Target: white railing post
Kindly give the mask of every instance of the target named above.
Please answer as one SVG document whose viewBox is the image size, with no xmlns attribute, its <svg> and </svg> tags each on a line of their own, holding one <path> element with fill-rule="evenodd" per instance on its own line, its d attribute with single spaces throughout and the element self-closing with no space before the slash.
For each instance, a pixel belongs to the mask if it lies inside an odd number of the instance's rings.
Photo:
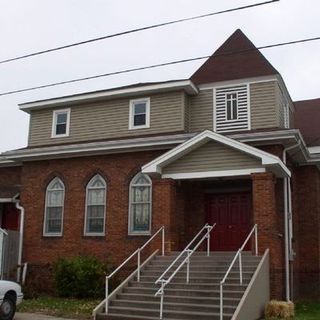
<svg viewBox="0 0 320 320">
<path fill-rule="evenodd" d="M 190 277 L 190 255 L 192 251 L 193 250 L 189 250 L 188 248 L 187 253 L 187 262 L 186 260 L 187 266 L 187 273 L 186 282 L 189 283 Z"/>
<path fill-rule="evenodd" d="M 255 225 L 255 255 L 258 256 L 258 227 L 259 226 Z"/>
<path fill-rule="evenodd" d="M 160 302 L 160 319 L 163 319 L 163 309 L 164 295 L 164 291 L 165 281 L 163 280 L 161 281 Z"/>
<path fill-rule="evenodd" d="M 220 320 L 223 320 L 223 285 L 224 284 L 220 283 Z"/>
<path fill-rule="evenodd" d="M 165 254 L 165 230 L 163 226 L 162 228 L 162 256 L 166 255 Z"/>
<path fill-rule="evenodd" d="M 140 282 L 140 272 L 141 256 L 141 251 L 142 250 L 138 249 L 137 254 L 137 281 Z"/>
<path fill-rule="evenodd" d="M 106 285 L 105 290 L 106 294 L 105 307 L 105 313 L 108 314 L 108 300 L 109 292 L 108 294 L 109 288 L 108 289 L 109 284 L 108 286 L 109 280 L 107 276 L 106 278 L 106 283 L 105 287 Z"/>
<path fill-rule="evenodd" d="M 210 254 L 210 232 L 208 228 L 207 235 L 207 255 L 209 258 Z"/>
<path fill-rule="evenodd" d="M 242 253 L 243 252 L 239 251 L 239 265 L 240 279 L 240 283 L 242 286 L 243 282 L 242 269 Z"/>
</svg>

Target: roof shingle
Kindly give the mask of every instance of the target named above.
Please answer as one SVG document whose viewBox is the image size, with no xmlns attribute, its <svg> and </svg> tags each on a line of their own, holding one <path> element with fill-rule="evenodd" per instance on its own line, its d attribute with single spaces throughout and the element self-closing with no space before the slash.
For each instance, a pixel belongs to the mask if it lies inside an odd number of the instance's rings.
<svg viewBox="0 0 320 320">
<path fill-rule="evenodd" d="M 206 83 L 231 80 L 254 77 L 279 74 L 278 72 L 262 54 L 246 36 L 240 29 L 237 29 L 204 64 L 191 76 L 191 80 L 197 85 Z"/>
</svg>

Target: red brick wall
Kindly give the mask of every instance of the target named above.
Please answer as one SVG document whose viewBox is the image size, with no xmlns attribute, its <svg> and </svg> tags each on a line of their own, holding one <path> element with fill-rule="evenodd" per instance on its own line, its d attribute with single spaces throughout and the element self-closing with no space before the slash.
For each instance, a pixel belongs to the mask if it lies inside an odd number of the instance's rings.
<svg viewBox="0 0 320 320">
<path fill-rule="evenodd" d="M 20 188 L 21 175 L 21 171 L 22 167 L 18 166 L 13 166 L 15 167 L 0 167 L 0 197 L 11 197 L 17 193 L 19 192 Z"/>
<path fill-rule="evenodd" d="M 295 188 L 294 186 L 295 209 L 298 213 L 294 230 L 294 235 L 298 240 L 296 247 L 296 273 L 298 273 L 299 278 L 299 296 L 305 296 L 307 295 L 320 296 L 320 210 L 320 176 L 319 171 L 314 165 L 295 168 Z"/>
<path fill-rule="evenodd" d="M 271 298 L 282 299 L 284 295 L 284 265 L 283 238 L 278 235 L 283 234 L 283 229 L 281 221 L 281 216 L 283 213 L 278 211 L 276 192 L 278 193 L 282 189 L 277 186 L 277 182 L 272 173 L 261 173 L 259 174 L 253 174 L 252 179 L 253 211 L 254 223 L 258 224 L 259 253 L 262 254 L 268 247 L 270 250 L 270 280 Z"/>
<path fill-rule="evenodd" d="M 22 173 L 23 190 L 21 196 L 22 203 L 26 211 L 24 261 L 40 263 L 51 263 L 59 257 L 82 254 L 93 254 L 103 259 L 109 256 L 116 265 L 120 262 L 149 238 L 144 236 L 128 236 L 128 197 L 130 179 L 140 170 L 142 165 L 158 156 L 161 152 L 155 151 L 153 152 L 145 152 L 125 154 L 42 161 L 25 163 Z M 83 236 L 85 205 L 85 195 L 86 185 L 92 176 L 99 172 L 107 181 L 106 237 L 87 237 Z M 65 184 L 66 190 L 65 199 L 63 237 L 42 237 L 45 200 L 45 192 L 47 185 L 54 176 L 59 176 Z M 168 224 L 172 211 L 171 207 L 174 202 L 173 198 L 171 181 L 153 179 L 153 210 L 152 231 L 156 230 L 163 224 Z"/>
</svg>

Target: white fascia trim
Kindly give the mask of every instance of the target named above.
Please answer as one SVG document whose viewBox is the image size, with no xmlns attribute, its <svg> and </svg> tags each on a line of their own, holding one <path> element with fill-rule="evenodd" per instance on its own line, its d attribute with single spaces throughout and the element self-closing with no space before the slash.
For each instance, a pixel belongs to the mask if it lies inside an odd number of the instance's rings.
<svg viewBox="0 0 320 320">
<path fill-rule="evenodd" d="M 11 198 L 0 198 L 0 203 L 11 203 L 16 202 Z"/>
<path fill-rule="evenodd" d="M 143 86 L 137 87 L 110 90 L 98 92 L 90 93 L 86 93 L 63 97 L 31 102 L 19 104 L 19 109 L 29 113 L 29 111 L 33 110 L 38 109 L 71 103 L 76 103 L 85 100 L 119 97 L 134 94 L 138 94 L 147 93 L 153 91 L 163 90 L 168 89 L 181 89 L 185 90 L 188 94 L 196 94 L 200 91 L 196 87 L 191 80 L 177 80 L 177 81 L 159 84 L 148 84 Z"/>
<path fill-rule="evenodd" d="M 5 156 L 9 159 L 25 159 L 37 157 L 47 157 L 61 155 L 67 155 L 80 153 L 113 152 L 118 152 L 121 150 L 130 151 L 138 148 L 159 147 L 164 146 L 164 147 L 183 143 L 195 134 L 179 134 L 172 136 L 162 136 L 155 138 L 140 138 L 124 140 L 115 140 L 107 142 L 99 142 L 82 144 L 69 145 L 65 146 L 57 145 L 56 146 L 21 150 L 7 152 Z"/>
<path fill-rule="evenodd" d="M 230 170 L 214 171 L 200 172 L 184 173 L 180 173 L 164 174 L 163 173 L 162 178 L 169 178 L 177 180 L 190 179 L 212 178 L 224 177 L 245 176 L 252 175 L 250 174 L 257 173 L 262 173 L 266 172 L 266 168 L 254 168 L 252 169 L 246 169 Z"/>
<path fill-rule="evenodd" d="M 229 138 L 208 130 L 206 130 L 201 133 L 169 151 L 142 167 L 142 172 L 147 173 L 162 173 L 162 167 L 175 160 L 199 146 L 205 143 L 210 140 L 216 141 L 253 156 L 261 159 L 263 165 L 270 165 L 277 164 L 281 166 L 286 175 L 290 176 L 290 171 L 283 163 L 279 158 L 266 152 Z"/>
<path fill-rule="evenodd" d="M 320 154 L 320 146 L 316 146 L 312 147 L 309 147 L 308 150 L 310 154 Z"/>
</svg>

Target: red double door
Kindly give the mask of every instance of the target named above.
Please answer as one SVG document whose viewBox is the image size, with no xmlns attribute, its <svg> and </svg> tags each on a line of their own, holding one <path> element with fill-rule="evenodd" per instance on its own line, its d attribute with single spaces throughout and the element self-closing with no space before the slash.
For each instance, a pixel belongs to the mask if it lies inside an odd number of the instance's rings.
<svg viewBox="0 0 320 320">
<path fill-rule="evenodd" d="M 236 192 L 238 193 L 214 194 L 207 194 L 206 197 L 205 202 L 207 218 L 207 223 L 212 224 L 216 223 L 216 228 L 212 231 L 211 236 L 210 250 L 217 251 L 234 251 L 240 248 L 251 229 L 251 194 L 248 192 Z M 250 251 L 250 244 L 245 249 Z"/>
</svg>

